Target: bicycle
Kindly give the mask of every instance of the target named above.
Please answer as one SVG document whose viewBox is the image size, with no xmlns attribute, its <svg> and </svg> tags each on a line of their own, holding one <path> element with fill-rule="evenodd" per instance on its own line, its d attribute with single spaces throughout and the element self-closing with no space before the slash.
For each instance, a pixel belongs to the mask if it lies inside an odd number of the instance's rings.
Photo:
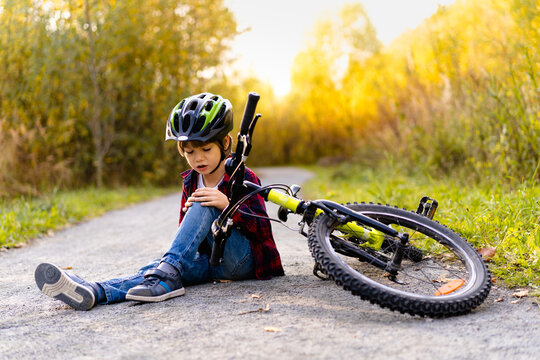
<svg viewBox="0 0 540 360">
<path fill-rule="evenodd" d="M 433 220 L 439 202 L 428 197 L 422 197 L 416 212 L 385 205 L 368 203 L 350 203 L 343 205 L 327 200 L 306 201 L 297 197 L 300 186 L 279 184 L 261 186 L 244 180 L 244 164 L 252 148 L 251 140 L 255 126 L 261 115 L 254 116 L 260 96 L 252 91 L 248 96 L 240 128 L 236 150 L 226 161 L 226 171 L 230 178 L 231 193 L 230 204 L 213 223 L 212 228 L 214 239 L 210 262 L 214 266 L 221 262 L 225 242 L 232 229 L 232 216 L 243 202 L 251 196 L 260 193 L 265 200 L 279 205 L 278 218 L 285 222 L 289 213 L 301 214 L 300 233 L 307 238 L 309 248 L 315 260 L 314 275 L 320 277 L 324 274 L 346 290 L 384 308 L 409 314 L 437 318 L 465 314 L 480 305 L 487 297 L 491 287 L 491 277 L 489 269 L 480 255 L 466 240 L 455 232 Z"/>
</svg>

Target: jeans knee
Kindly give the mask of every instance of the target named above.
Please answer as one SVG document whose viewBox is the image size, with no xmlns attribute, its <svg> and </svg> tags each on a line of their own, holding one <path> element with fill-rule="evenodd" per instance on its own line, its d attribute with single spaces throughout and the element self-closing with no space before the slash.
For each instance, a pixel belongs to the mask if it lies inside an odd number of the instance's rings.
<svg viewBox="0 0 540 360">
<path fill-rule="evenodd" d="M 220 213 L 220 212 L 217 208 L 209 206 L 204 206 L 199 202 L 193 202 L 191 206 L 187 209 L 186 216 L 190 215 L 192 216 L 194 215 L 198 217 L 203 216 L 207 213 L 213 218 L 216 218 Z"/>
</svg>

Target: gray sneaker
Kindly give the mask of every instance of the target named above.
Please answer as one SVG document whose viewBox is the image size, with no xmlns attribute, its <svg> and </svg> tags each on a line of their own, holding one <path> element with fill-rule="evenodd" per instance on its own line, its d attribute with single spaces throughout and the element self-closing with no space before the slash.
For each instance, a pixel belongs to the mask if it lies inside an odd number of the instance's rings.
<svg viewBox="0 0 540 360">
<path fill-rule="evenodd" d="M 35 271 L 35 280 L 38 287 L 43 293 L 49 296 L 62 301 L 71 307 L 77 310 L 89 310 L 95 305 L 96 301 L 99 297 L 99 285 L 88 282 L 76 275 L 69 274 L 58 267 L 54 265 L 46 263 L 40 263 Z"/>
<path fill-rule="evenodd" d="M 173 274 L 165 272 L 156 268 L 148 271 L 144 274 L 145 279 L 138 285 L 130 289 L 126 295 L 126 299 L 130 300 L 146 302 L 158 302 L 186 294 L 182 284 L 179 273 Z"/>
</svg>

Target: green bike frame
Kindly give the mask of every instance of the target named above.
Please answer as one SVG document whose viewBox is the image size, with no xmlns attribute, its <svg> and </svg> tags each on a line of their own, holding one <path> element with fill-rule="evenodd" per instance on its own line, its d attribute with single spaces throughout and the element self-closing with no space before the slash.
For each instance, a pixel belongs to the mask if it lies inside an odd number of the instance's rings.
<svg viewBox="0 0 540 360">
<path fill-rule="evenodd" d="M 372 249 L 378 251 L 381 247 L 384 240 L 385 234 L 375 229 L 360 225 L 356 221 L 352 221 L 345 224 L 336 226 L 338 230 L 353 237 L 364 240 L 364 242 L 359 244 L 359 246 Z M 304 202 L 304 201 L 295 197 L 283 193 L 273 189 L 269 189 L 267 196 L 267 200 L 280 206 L 294 213 L 301 214 L 306 210 L 301 206 Z M 315 209 L 315 218 L 325 212 L 320 209 Z"/>
</svg>

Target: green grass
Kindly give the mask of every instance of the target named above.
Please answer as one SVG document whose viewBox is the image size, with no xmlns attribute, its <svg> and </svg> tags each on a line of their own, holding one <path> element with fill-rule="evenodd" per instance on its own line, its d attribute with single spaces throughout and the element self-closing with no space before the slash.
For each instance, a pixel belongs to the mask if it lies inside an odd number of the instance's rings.
<svg viewBox="0 0 540 360">
<path fill-rule="evenodd" d="M 12 199 L 0 199 L 0 247 L 6 247 L 19 246 L 30 239 L 35 238 L 80 221 L 101 215 L 107 211 L 120 208 L 145 200 L 170 193 L 175 190 L 169 189 L 146 187 L 130 187 L 115 189 L 101 189 L 91 188 L 82 190 L 61 192 L 55 192 L 36 198 L 19 197 Z"/>
<path fill-rule="evenodd" d="M 489 262 L 490 269 L 498 282 L 510 287 L 532 287 L 534 295 L 540 295 L 540 225 L 540 185 L 524 182 L 515 187 L 497 185 L 493 186 L 487 178 L 483 184 L 472 184 L 462 179 L 438 178 L 421 174 L 410 175 L 397 169 L 390 168 L 375 170 L 343 165 L 331 168 L 314 168 L 317 176 L 306 184 L 304 189 L 310 198 L 326 198 L 339 202 L 373 202 L 394 205 L 416 211 L 419 199 L 425 195 L 435 198 L 440 204 L 434 219 L 451 228 L 469 240 L 475 248 L 492 247 L 496 249 L 495 255 Z"/>
</svg>

